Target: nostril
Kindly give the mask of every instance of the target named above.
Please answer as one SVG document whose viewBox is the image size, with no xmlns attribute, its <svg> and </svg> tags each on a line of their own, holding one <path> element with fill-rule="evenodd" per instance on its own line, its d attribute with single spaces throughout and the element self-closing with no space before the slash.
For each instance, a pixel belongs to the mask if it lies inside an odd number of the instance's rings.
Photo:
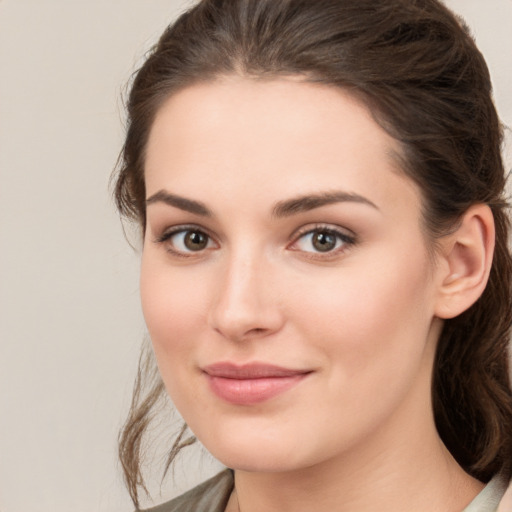
<svg viewBox="0 0 512 512">
<path fill-rule="evenodd" d="M 242 333 L 239 333 L 237 337 L 238 341 L 246 341 L 263 337 L 271 332 L 271 330 L 263 327 L 254 327 L 256 328 L 251 328 Z"/>
</svg>

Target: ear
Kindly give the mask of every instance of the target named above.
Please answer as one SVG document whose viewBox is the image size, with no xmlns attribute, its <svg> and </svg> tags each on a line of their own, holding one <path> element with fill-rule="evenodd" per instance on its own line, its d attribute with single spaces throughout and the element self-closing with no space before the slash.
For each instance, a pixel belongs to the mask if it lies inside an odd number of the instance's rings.
<svg viewBox="0 0 512 512">
<path fill-rule="evenodd" d="M 486 286 L 491 268 L 495 239 L 495 231 L 493 214 L 488 206 L 483 204 L 471 206 L 464 215 L 456 231 L 444 237 L 440 241 L 441 247 L 438 259 L 439 284 L 435 314 L 440 318 L 446 319 L 455 317 L 465 311 L 475 303 L 483 292 Z"/>
</svg>

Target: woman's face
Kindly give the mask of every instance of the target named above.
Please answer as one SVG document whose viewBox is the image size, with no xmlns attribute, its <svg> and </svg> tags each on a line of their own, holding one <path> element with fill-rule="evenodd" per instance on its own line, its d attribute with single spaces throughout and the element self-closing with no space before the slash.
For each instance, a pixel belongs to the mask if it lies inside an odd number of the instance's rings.
<svg viewBox="0 0 512 512">
<path fill-rule="evenodd" d="M 208 450 L 229 467 L 258 471 L 286 471 L 325 463 L 367 450 L 407 443 L 408 436 L 420 436 L 431 422 L 430 379 L 434 350 L 441 326 L 435 315 L 438 278 L 421 228 L 420 195 L 415 185 L 397 169 L 397 144 L 375 123 L 367 109 L 345 92 L 323 85 L 308 84 L 293 78 L 265 81 L 228 77 L 215 82 L 192 86 L 172 96 L 159 111 L 149 138 L 146 163 L 147 225 L 142 259 L 141 288 L 143 310 L 163 380 L 170 395 L 186 422 Z"/>
</svg>

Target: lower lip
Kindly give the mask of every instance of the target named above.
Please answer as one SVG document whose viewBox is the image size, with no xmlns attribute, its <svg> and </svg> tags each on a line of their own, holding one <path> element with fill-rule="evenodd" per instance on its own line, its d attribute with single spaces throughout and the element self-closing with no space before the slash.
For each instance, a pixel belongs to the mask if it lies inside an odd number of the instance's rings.
<svg viewBox="0 0 512 512">
<path fill-rule="evenodd" d="M 208 376 L 209 385 L 213 392 L 222 399 L 230 403 L 238 405 L 251 405 L 260 403 L 271 399 L 287 391 L 296 385 L 305 378 L 308 374 L 298 374 L 296 375 L 281 377 L 270 377 L 251 379 L 237 379 L 212 376 Z"/>
</svg>

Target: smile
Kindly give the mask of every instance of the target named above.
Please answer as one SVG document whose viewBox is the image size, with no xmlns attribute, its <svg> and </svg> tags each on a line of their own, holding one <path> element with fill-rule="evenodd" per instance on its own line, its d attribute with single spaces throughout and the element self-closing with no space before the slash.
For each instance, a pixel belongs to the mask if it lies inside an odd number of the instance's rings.
<svg viewBox="0 0 512 512">
<path fill-rule="evenodd" d="M 202 371 L 206 374 L 210 388 L 219 398 L 236 405 L 252 405 L 269 400 L 289 390 L 309 375 L 311 371 L 288 369 L 272 365 L 256 363 L 240 366 L 230 363 L 219 363 L 204 367 Z"/>
</svg>

